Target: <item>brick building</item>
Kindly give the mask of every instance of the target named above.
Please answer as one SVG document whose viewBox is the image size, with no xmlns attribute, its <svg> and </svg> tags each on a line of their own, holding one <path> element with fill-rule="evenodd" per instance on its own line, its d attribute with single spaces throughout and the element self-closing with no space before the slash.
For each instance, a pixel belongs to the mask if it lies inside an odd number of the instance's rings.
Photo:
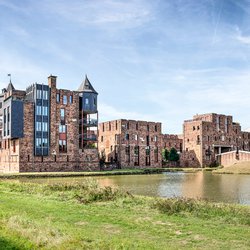
<svg viewBox="0 0 250 250">
<path fill-rule="evenodd" d="M 195 115 L 192 120 L 188 120 L 184 121 L 183 130 L 183 143 L 182 166 L 204 167 L 212 164 L 217 161 L 219 164 L 220 160 L 220 154 L 234 150 L 250 151 L 250 133 L 248 132 L 241 131 L 241 127 L 239 123 L 234 122 L 232 116 L 228 116 L 221 114 L 209 113 L 211 114 Z"/>
<path fill-rule="evenodd" d="M 183 145 L 183 140 L 182 135 L 170 134 L 163 134 L 162 137 L 162 147 L 163 149 L 167 149 L 169 151 L 172 149 L 170 148 L 174 148 L 178 151 L 176 152 L 182 153 Z"/>
<path fill-rule="evenodd" d="M 0 98 L 0 139 L 0 172 L 26 172 L 49 171 L 71 171 L 94 170 L 99 168 L 99 163 L 97 145 L 97 130 L 98 122 L 97 99 L 98 94 L 88 80 L 87 76 L 77 91 L 61 89 L 57 89 L 56 76 L 48 76 L 48 85 L 35 83 L 30 86 L 24 91 L 15 89 L 10 81 L 7 89 L 3 89 Z"/>
<path fill-rule="evenodd" d="M 100 123 L 98 128 L 99 136 L 98 138 L 99 150 L 100 155 L 105 155 L 106 161 L 116 163 L 119 168 L 142 167 L 162 167 L 161 144 L 161 123 L 142 121 L 119 119 L 121 120 L 117 120 Z"/>
</svg>

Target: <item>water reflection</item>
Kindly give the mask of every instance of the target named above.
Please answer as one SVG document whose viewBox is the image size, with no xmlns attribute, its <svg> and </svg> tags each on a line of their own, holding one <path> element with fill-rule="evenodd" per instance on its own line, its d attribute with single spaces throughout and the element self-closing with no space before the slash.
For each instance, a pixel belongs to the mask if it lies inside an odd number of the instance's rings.
<svg viewBox="0 0 250 250">
<path fill-rule="evenodd" d="M 184 173 L 179 172 L 175 173 L 166 173 L 155 175 L 129 175 L 97 177 L 90 177 L 98 180 L 101 186 L 107 186 L 118 187 L 131 192 L 131 193 L 139 195 L 169 197 L 179 197 L 200 198 L 220 202 L 224 202 L 246 204 L 250 205 L 250 175 L 215 175 L 209 172 Z M 74 178 L 55 178 L 24 180 L 24 181 L 44 183 L 80 182 L 85 178 L 91 178 L 89 177 L 76 177 Z"/>
</svg>

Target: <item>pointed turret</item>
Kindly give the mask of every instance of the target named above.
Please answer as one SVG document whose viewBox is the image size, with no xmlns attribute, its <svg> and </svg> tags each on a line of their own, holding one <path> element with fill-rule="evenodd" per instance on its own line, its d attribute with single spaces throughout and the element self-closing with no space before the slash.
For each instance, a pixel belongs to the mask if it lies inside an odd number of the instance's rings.
<svg viewBox="0 0 250 250">
<path fill-rule="evenodd" d="M 7 91 L 9 92 L 10 91 L 16 90 L 15 89 L 11 81 L 10 82 L 7 87 Z"/>
<path fill-rule="evenodd" d="M 98 94 L 93 87 L 88 78 L 86 74 L 85 76 L 85 79 L 81 84 L 78 89 L 79 92 L 86 92 Z"/>
</svg>

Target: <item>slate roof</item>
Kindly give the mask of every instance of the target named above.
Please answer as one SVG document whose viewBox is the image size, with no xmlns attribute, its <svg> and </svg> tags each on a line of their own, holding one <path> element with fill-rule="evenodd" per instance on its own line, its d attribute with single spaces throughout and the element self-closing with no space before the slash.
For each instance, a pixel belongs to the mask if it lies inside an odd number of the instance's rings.
<svg viewBox="0 0 250 250">
<path fill-rule="evenodd" d="M 8 93 L 10 91 L 16 90 L 15 89 L 11 81 L 10 82 L 8 85 L 7 89 Z"/>
<path fill-rule="evenodd" d="M 85 77 L 85 79 L 81 84 L 78 89 L 79 92 L 89 92 L 93 93 L 98 94 L 93 87 L 88 78 L 86 74 Z"/>
</svg>

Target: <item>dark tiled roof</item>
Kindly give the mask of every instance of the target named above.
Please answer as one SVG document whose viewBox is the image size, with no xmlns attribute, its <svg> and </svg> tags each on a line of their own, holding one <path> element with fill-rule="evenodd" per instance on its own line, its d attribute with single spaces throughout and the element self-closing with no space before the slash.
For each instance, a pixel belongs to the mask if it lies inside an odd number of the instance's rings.
<svg viewBox="0 0 250 250">
<path fill-rule="evenodd" d="M 78 89 L 79 92 L 90 92 L 98 94 L 93 87 L 87 77 L 87 76 L 86 74 L 85 79 L 81 84 Z"/>
<path fill-rule="evenodd" d="M 14 87 L 11 81 L 8 85 L 7 90 L 8 92 L 16 89 Z"/>
</svg>

